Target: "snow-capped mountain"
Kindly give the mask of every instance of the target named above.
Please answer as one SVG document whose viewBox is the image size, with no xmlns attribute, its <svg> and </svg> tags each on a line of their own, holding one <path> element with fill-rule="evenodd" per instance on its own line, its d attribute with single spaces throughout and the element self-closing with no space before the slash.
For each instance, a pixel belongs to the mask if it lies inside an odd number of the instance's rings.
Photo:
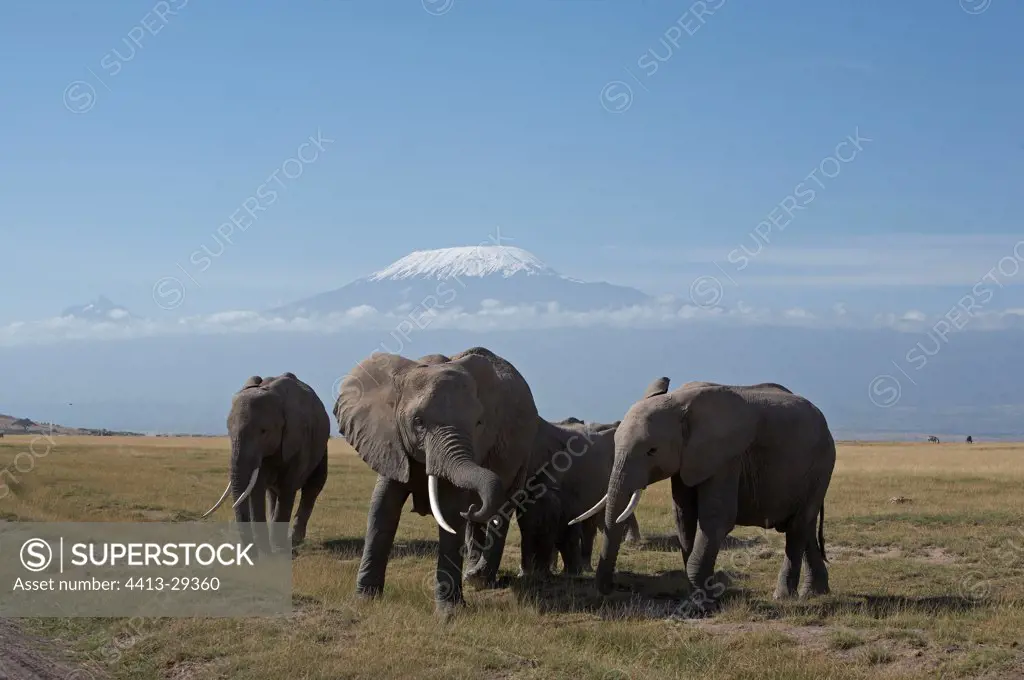
<svg viewBox="0 0 1024 680">
<path fill-rule="evenodd" d="M 316 316 L 339 312 L 365 305 L 373 307 L 380 312 L 410 313 L 419 306 L 442 310 L 462 309 L 466 313 L 478 312 L 482 307 L 547 306 L 554 304 L 561 310 L 588 311 L 618 308 L 648 303 L 653 298 L 636 289 L 602 282 L 587 282 L 562 275 L 531 253 L 520 248 L 507 246 L 471 246 L 419 251 L 413 252 L 382 269 L 339 288 L 270 310 L 269 313 L 287 318 Z"/>
<path fill-rule="evenodd" d="M 104 296 L 100 296 L 94 300 L 85 304 L 68 307 L 62 311 L 61 317 L 71 317 L 78 319 L 96 322 L 108 322 L 113 323 L 126 322 L 137 317 L 124 307 L 114 303 Z"/>
</svg>

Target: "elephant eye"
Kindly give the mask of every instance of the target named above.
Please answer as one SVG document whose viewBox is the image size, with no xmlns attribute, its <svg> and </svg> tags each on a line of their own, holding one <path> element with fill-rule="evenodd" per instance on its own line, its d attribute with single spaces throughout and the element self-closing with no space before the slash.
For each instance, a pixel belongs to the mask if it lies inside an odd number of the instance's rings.
<svg viewBox="0 0 1024 680">
<path fill-rule="evenodd" d="M 415 416 L 412 421 L 414 426 L 417 427 L 423 427 L 424 423 L 423 419 L 419 416 Z"/>
<path fill-rule="evenodd" d="M 652 447 L 647 453 L 648 456 L 653 456 L 656 452 L 657 451 L 656 447 Z"/>
</svg>

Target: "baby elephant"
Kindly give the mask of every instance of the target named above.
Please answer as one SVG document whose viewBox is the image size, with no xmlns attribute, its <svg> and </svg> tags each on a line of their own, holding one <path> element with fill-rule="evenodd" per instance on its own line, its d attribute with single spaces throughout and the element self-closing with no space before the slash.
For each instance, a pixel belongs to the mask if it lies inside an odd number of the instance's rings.
<svg viewBox="0 0 1024 680">
<path fill-rule="evenodd" d="M 552 569 L 557 552 L 562 558 L 565 575 L 576 575 L 591 571 L 592 552 L 597 530 L 604 532 L 603 516 L 591 516 L 570 526 L 566 525 L 601 499 L 606 490 L 614 459 L 614 437 L 618 422 L 609 424 L 589 423 L 571 417 L 558 422 L 540 421 L 534 447 L 534 467 L 539 470 L 527 480 L 525 491 L 529 494 L 517 516 L 522 538 L 524 571 L 547 573 Z M 638 543 L 642 540 L 638 523 L 634 515 L 626 523 L 626 542 Z"/>
<path fill-rule="evenodd" d="M 296 495 L 301 489 L 301 497 L 291 536 L 292 547 L 304 541 L 307 524 L 317 497 L 325 483 L 327 475 L 327 448 L 330 432 L 329 416 L 321 400 L 311 388 L 290 372 L 280 376 L 263 379 L 259 376 L 252 376 L 233 397 L 227 423 L 231 444 L 231 466 L 229 483 L 220 499 L 203 517 L 213 514 L 232 492 L 235 499 L 233 506 L 237 523 L 267 522 L 266 499 L 269 495 L 272 530 L 270 541 L 275 550 L 284 550 L 284 537 L 278 535 L 280 523 L 286 524 L 290 521 Z M 258 551 L 269 552 L 266 535 L 255 536 Z"/>
</svg>

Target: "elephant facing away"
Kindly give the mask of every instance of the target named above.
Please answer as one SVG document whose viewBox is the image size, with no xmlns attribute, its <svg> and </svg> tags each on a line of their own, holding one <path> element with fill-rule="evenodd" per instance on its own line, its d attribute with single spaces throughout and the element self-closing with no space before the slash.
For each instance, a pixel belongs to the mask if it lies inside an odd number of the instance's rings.
<svg viewBox="0 0 1024 680">
<path fill-rule="evenodd" d="M 212 515 L 233 492 L 235 520 L 240 523 L 267 522 L 266 500 L 269 495 L 271 530 L 277 531 L 281 523 L 286 524 L 290 521 L 296 495 L 302 491 L 291 534 L 291 544 L 296 547 L 304 540 L 309 518 L 327 477 L 327 447 L 330 434 L 330 420 L 323 402 L 309 386 L 289 372 L 276 377 L 252 376 L 233 397 L 227 423 L 231 446 L 230 481 L 221 498 L 203 517 Z M 270 544 L 277 550 L 284 550 L 284 536 L 270 536 Z M 267 551 L 266 536 L 255 536 L 257 550 Z"/>
<path fill-rule="evenodd" d="M 475 585 L 486 586 L 495 580 L 509 524 L 492 517 L 523 484 L 538 418 L 532 393 L 526 381 L 510 363 L 485 348 L 476 347 L 452 356 L 433 354 L 416 361 L 394 354 L 376 353 L 359 363 L 342 382 L 334 410 L 341 433 L 378 476 L 368 512 L 364 550 L 356 581 L 357 594 L 373 597 L 382 593 L 388 559 L 404 503 L 411 493 L 414 513 L 432 514 L 439 527 L 435 598 L 439 614 L 446 614 L 463 601 L 463 531 L 468 520 L 475 544 L 487 548 L 472 554 L 465 578 Z"/>
<path fill-rule="evenodd" d="M 723 539 L 736 525 L 774 528 L 786 535 L 785 555 L 773 597 L 829 593 L 823 534 L 824 501 L 836 460 L 835 445 L 824 415 L 811 402 L 776 384 L 729 386 L 712 383 L 691 383 L 668 393 L 668 377 L 653 382 L 642 399 L 629 408 L 615 434 L 615 459 L 606 497 L 598 505 L 604 507 L 606 524 L 611 527 L 601 554 L 596 577 L 600 592 L 610 593 L 623 523 L 635 510 L 646 486 L 671 477 L 677 531 L 691 591 L 690 602 L 700 611 L 714 608 L 725 586 L 713 581 L 715 562 Z"/>
<path fill-rule="evenodd" d="M 528 478 L 526 491 L 531 495 L 517 516 L 522 538 L 524 571 L 546 574 L 550 571 L 557 553 L 561 555 L 566 575 L 574 575 L 591 571 L 592 551 L 597 532 L 605 530 L 603 518 L 594 513 L 579 522 L 568 523 L 602 498 L 606 490 L 614 459 L 614 433 L 619 423 L 590 423 L 571 417 L 558 422 L 540 421 L 534 446 L 535 467 L 542 470 Z M 626 542 L 639 543 L 642 539 L 635 514 L 626 521 Z"/>
</svg>

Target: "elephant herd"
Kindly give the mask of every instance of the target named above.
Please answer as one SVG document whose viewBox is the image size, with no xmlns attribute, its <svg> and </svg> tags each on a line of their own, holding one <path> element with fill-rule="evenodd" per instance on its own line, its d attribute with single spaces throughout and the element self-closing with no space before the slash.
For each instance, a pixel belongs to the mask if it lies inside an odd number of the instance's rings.
<svg viewBox="0 0 1024 680">
<path fill-rule="evenodd" d="M 435 594 L 438 613 L 449 614 L 463 601 L 463 581 L 477 588 L 493 587 L 513 516 L 521 533 L 521 575 L 548 575 L 558 554 L 568 575 L 591 571 L 591 553 L 597 531 L 605 535 L 596 571 L 596 584 L 602 595 L 611 592 L 620 543 L 642 540 L 635 512 L 646 487 L 670 478 L 676 526 L 694 611 L 707 613 L 717 607 L 723 588 L 713 572 L 721 543 L 736 525 L 773 528 L 785 535 L 785 552 L 774 597 L 829 593 L 823 534 L 824 500 L 835 463 L 835 445 L 824 416 L 811 402 L 772 382 L 744 387 L 694 381 L 669 392 L 669 378 L 657 378 L 620 421 L 601 425 L 570 418 L 553 423 L 540 417 L 528 382 L 510 362 L 479 346 L 451 356 L 436 354 L 413 360 L 395 354 L 375 353 L 358 364 L 341 383 L 333 409 L 339 432 L 378 476 L 369 505 L 363 552 L 355 584 L 359 596 L 379 597 L 403 507 L 411 495 L 413 512 L 432 516 L 439 526 Z M 279 526 L 288 524 L 297 495 L 301 494 L 291 533 L 292 547 L 302 542 L 314 503 L 326 480 L 330 421 L 323 404 L 310 387 L 290 373 L 271 378 L 251 377 L 234 396 L 227 423 L 231 442 L 230 482 L 209 516 L 232 494 L 236 521 L 245 524 L 268 521 L 266 499 L 270 500 L 270 520 Z M 285 537 L 271 532 L 253 537 L 260 551 L 287 549 Z"/>
</svg>

